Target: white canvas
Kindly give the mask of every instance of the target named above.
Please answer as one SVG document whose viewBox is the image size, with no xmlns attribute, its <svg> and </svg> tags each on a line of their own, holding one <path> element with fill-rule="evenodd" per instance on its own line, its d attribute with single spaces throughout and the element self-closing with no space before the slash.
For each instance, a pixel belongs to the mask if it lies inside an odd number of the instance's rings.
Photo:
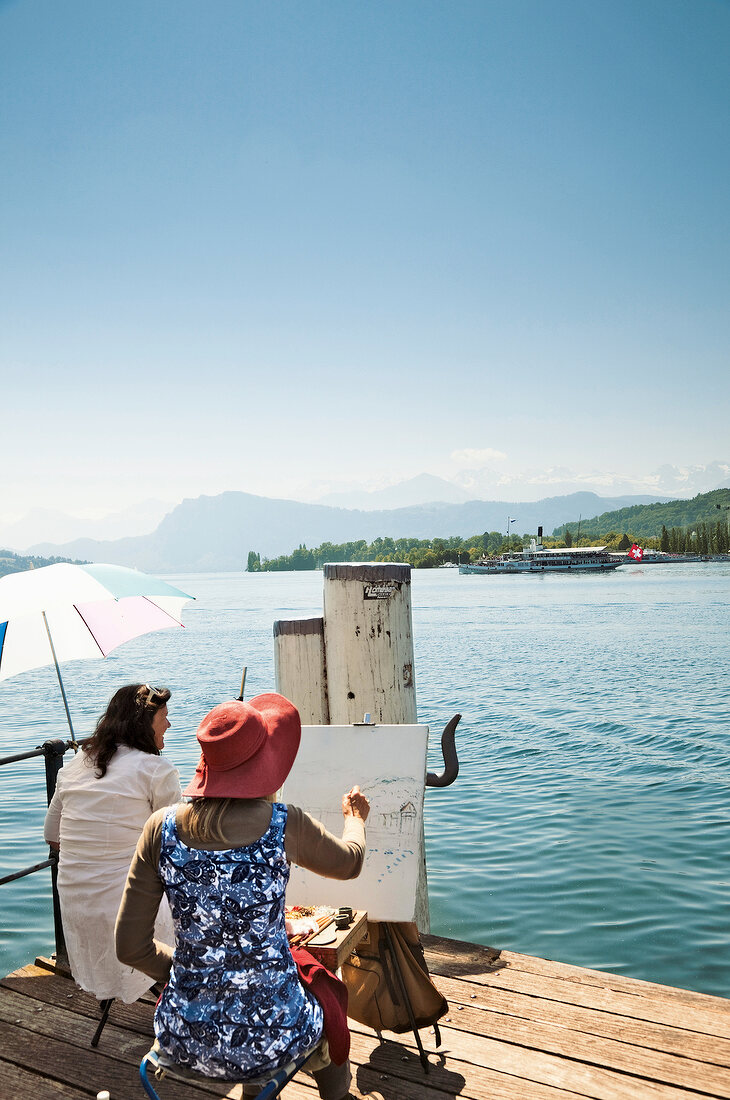
<svg viewBox="0 0 730 1100">
<path fill-rule="evenodd" d="M 413 921 L 418 870 L 423 858 L 423 802 L 425 786 L 428 726 L 304 726 L 297 759 L 283 789 L 283 800 L 302 807 L 339 837 L 343 830 L 342 795 L 357 783 L 372 805 L 367 823 L 367 845 L 364 869 L 358 879 L 341 882 L 324 878 L 292 865 L 286 904 L 347 906 L 367 911 L 371 919 L 382 921 Z"/>
</svg>

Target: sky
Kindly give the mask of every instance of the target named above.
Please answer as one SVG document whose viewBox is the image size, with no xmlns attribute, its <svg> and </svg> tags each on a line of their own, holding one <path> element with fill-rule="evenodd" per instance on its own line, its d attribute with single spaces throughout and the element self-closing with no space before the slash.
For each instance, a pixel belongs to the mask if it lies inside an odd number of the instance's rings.
<svg viewBox="0 0 730 1100">
<path fill-rule="evenodd" d="M 349 487 L 377 488 L 424 472 L 453 480 L 481 471 L 484 484 L 595 478 L 607 495 L 618 485 L 643 484 L 662 465 L 690 466 L 729 460 L 730 3 L 725 0 L 250 0 L 63 0 L 0 0 L 0 406 L 3 412 L 0 523 L 39 507 L 97 516 L 152 498 L 168 502 L 231 490 L 306 500 Z"/>
</svg>

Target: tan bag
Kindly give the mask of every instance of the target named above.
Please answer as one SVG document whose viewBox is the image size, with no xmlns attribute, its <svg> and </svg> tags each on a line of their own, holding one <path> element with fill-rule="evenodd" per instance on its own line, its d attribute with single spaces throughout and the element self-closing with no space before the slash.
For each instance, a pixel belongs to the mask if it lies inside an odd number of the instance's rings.
<svg viewBox="0 0 730 1100">
<path fill-rule="evenodd" d="M 377 1031 L 387 1030 L 399 1033 L 409 1031 L 412 1026 L 382 923 L 368 922 L 368 933 L 355 952 L 342 966 L 342 979 L 348 990 L 348 1016 Z M 431 980 L 415 923 L 389 923 L 389 928 L 394 952 L 400 967 L 406 992 L 411 1005 L 414 1023 L 417 1028 L 432 1025 L 448 1011 L 448 1004 Z"/>
</svg>

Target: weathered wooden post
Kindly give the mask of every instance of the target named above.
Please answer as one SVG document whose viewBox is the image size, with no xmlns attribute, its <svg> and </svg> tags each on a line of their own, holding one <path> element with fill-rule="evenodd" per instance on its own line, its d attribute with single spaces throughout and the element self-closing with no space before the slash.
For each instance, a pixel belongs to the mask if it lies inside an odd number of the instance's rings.
<svg viewBox="0 0 730 1100">
<path fill-rule="evenodd" d="M 324 635 L 331 725 L 362 722 L 365 713 L 370 713 L 372 721 L 383 724 L 416 724 L 417 718 L 411 611 L 411 566 L 404 564 L 380 563 L 337 563 L 324 565 Z"/>
<path fill-rule="evenodd" d="M 308 725 L 330 725 L 324 639 L 324 622 L 321 617 L 298 620 L 279 620 L 274 623 L 274 657 L 276 690 L 295 704 L 301 716 L 302 723 Z"/>
</svg>

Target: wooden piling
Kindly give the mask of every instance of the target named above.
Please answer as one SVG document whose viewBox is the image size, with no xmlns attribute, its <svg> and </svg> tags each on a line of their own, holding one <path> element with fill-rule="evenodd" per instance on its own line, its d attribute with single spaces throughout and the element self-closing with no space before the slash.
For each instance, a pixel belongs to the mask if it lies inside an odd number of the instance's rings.
<svg viewBox="0 0 730 1100">
<path fill-rule="evenodd" d="M 349 724 L 362 721 L 365 714 L 370 713 L 372 721 L 383 724 L 416 724 L 417 716 L 411 610 L 411 566 L 403 564 L 383 563 L 335 563 L 324 565 L 324 634 L 331 724 Z"/>
<path fill-rule="evenodd" d="M 274 647 L 275 681 L 277 691 L 293 702 L 299 711 L 303 725 L 330 725 L 324 638 L 324 621 L 321 617 L 298 620 L 279 620 L 274 623 Z"/>
</svg>

